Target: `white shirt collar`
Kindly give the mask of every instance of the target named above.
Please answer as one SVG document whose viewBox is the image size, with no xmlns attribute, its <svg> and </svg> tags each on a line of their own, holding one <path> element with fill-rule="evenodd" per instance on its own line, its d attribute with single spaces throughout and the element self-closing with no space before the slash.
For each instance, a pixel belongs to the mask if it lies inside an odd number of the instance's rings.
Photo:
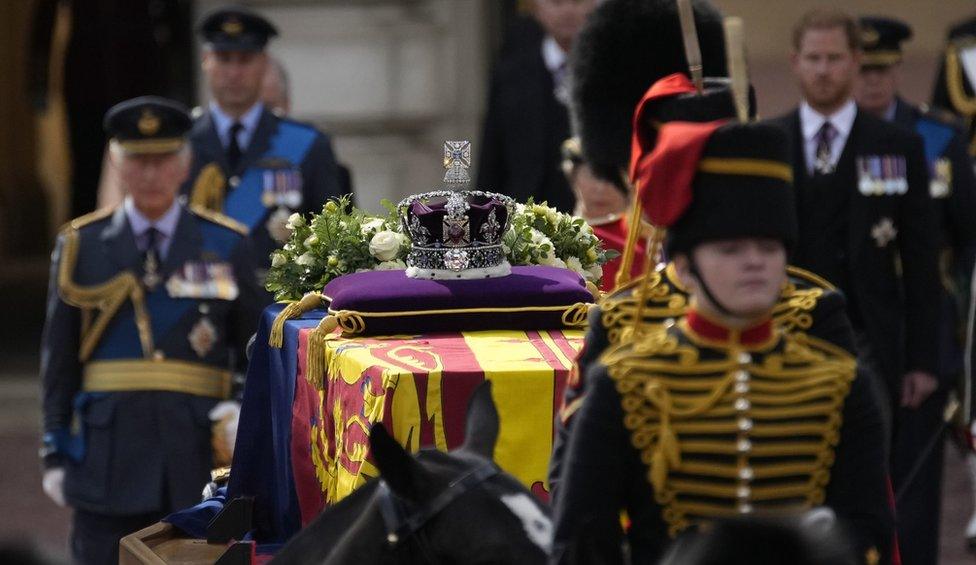
<svg viewBox="0 0 976 565">
<path fill-rule="evenodd" d="M 172 237 L 175 232 L 176 227 L 179 217 L 180 206 L 179 199 L 175 199 L 169 209 L 158 219 L 154 221 L 150 220 L 137 209 L 131 196 L 125 196 L 123 203 L 125 213 L 135 236 L 140 237 L 151 227 L 157 229 L 161 234 L 167 238 Z"/>
<path fill-rule="evenodd" d="M 897 99 L 895 99 L 884 112 L 883 117 L 885 120 L 890 122 L 895 120 L 897 109 Z"/>
<path fill-rule="evenodd" d="M 853 99 L 849 99 L 841 108 L 829 116 L 825 116 L 816 111 L 805 101 L 801 103 L 799 112 L 802 131 L 804 139 L 808 141 L 815 137 L 825 121 L 829 121 L 837 130 L 839 134 L 838 138 L 846 140 L 852 128 L 857 112 L 857 106 Z"/>
<path fill-rule="evenodd" d="M 562 66 L 566 63 L 567 55 L 562 49 L 551 35 L 547 35 L 543 40 L 542 45 L 542 54 L 545 65 L 551 73 L 555 73 Z"/>
<path fill-rule="evenodd" d="M 237 120 L 243 127 L 238 136 L 238 143 L 242 149 L 246 148 L 256 128 L 264 107 L 260 101 L 255 104 Z M 216 102 L 212 101 L 209 104 L 209 110 L 219 137 L 222 144 L 227 147 L 229 143 L 229 131 L 235 120 L 220 108 Z"/>
</svg>

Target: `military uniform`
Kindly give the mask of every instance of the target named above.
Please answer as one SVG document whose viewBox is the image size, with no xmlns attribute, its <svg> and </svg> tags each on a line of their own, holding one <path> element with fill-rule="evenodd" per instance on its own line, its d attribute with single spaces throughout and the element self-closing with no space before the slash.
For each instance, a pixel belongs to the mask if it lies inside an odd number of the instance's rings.
<svg viewBox="0 0 976 565">
<path fill-rule="evenodd" d="M 895 489 L 902 492 L 898 500 L 900 550 L 905 565 L 937 562 L 938 557 L 940 508 L 942 480 L 943 442 L 938 442 L 913 478 L 909 476 L 925 447 L 943 430 L 943 414 L 949 391 L 957 384 L 963 372 L 963 353 L 961 312 L 969 302 L 966 291 L 973 268 L 974 245 L 976 241 L 976 179 L 964 137 L 952 119 L 947 119 L 944 112 L 919 109 L 896 96 L 883 117 L 916 133 L 922 138 L 930 176 L 929 195 L 936 202 L 942 225 L 941 246 L 943 295 L 939 305 L 937 375 L 940 387 L 917 409 L 901 407 L 896 411 L 891 473 Z M 901 61 L 903 42 L 911 38 L 912 30 L 906 23 L 891 18 L 861 17 L 863 47 L 862 72 L 870 72 L 873 67 L 881 72 Z"/>
<path fill-rule="evenodd" d="M 215 102 L 195 120 L 190 137 L 193 149 L 193 162 L 188 180 L 182 189 L 192 203 L 220 212 L 246 225 L 253 243 L 254 263 L 262 273 L 270 267 L 270 254 L 284 243 L 289 234 L 285 226 L 288 216 L 294 212 L 306 214 L 320 211 L 326 200 L 342 196 L 338 170 L 330 138 L 311 125 L 277 115 L 258 101 L 247 113 L 237 119 L 226 115 Z M 261 51 L 277 31 L 267 20 L 248 10 L 237 8 L 224 8 L 211 13 L 201 22 L 200 33 L 205 44 L 217 51 Z M 242 133 L 235 132 L 244 129 L 249 136 L 245 146 L 241 146 Z"/>
<path fill-rule="evenodd" d="M 213 464 L 209 410 L 231 394 L 232 371 L 244 371 L 244 349 L 260 315 L 260 290 L 255 283 L 244 229 L 234 221 L 208 211 L 185 209 L 177 200 L 158 221 L 147 221 L 127 198 L 126 204 L 76 219 L 61 229 L 53 255 L 42 355 L 44 433 L 42 455 L 46 468 L 64 467 L 64 498 L 75 511 L 71 544 L 76 562 L 107 564 L 117 559 L 119 537 L 151 524 L 169 512 L 197 503 Z M 105 121 L 109 132 L 125 151 L 166 153 L 178 150 L 191 123 L 184 110 L 174 104 L 151 96 L 125 102 L 111 109 Z M 133 227 L 138 219 L 149 227 L 137 234 Z M 153 245 L 154 228 L 166 244 Z M 125 137 L 138 121 L 141 132 Z"/>
<path fill-rule="evenodd" d="M 949 32 L 945 55 L 941 62 L 932 97 L 932 105 L 953 112 L 965 121 L 966 134 L 965 139 L 969 154 L 976 157 L 976 85 L 976 63 L 973 59 L 976 46 L 976 17 L 955 25 Z"/>
<path fill-rule="evenodd" d="M 800 309 L 797 302 L 782 301 L 752 327 L 731 331 L 693 308 L 670 324 L 633 324 L 637 312 L 626 308 L 619 314 L 635 332 L 607 333 L 619 343 L 609 347 L 587 371 L 587 392 L 575 415 L 555 501 L 554 562 L 623 562 L 622 541 L 627 540 L 632 562 L 654 562 L 675 536 L 718 518 L 750 514 L 773 515 L 791 514 L 822 505 L 830 507 L 852 538 L 859 555 L 871 563 L 890 546 L 891 518 L 887 500 L 883 424 L 875 396 L 850 351 L 801 332 L 813 323 L 805 309 L 816 309 L 817 299 Z M 700 242 L 747 237 L 775 238 L 788 248 L 797 235 L 793 197 L 789 187 L 788 144 L 782 131 L 770 124 L 734 125 L 671 123 L 661 126 L 664 151 L 654 150 L 647 190 L 673 194 L 691 191 L 690 204 L 677 197 L 660 207 L 643 205 L 652 224 L 670 228 L 669 251 L 688 255 Z M 642 308 L 683 309 L 685 296 L 680 292 L 658 295 L 673 279 L 666 267 L 638 291 L 663 298 L 644 301 Z M 669 179 L 654 167 L 675 167 L 678 162 L 697 171 L 690 187 Z M 682 150 L 670 140 L 701 136 L 701 159 L 682 159 Z M 787 331 L 772 318 L 786 311 L 800 324 Z M 620 512 L 624 511 L 629 523 L 626 534 L 621 527 Z M 816 287 L 806 297 L 820 298 L 824 290 Z"/>
</svg>

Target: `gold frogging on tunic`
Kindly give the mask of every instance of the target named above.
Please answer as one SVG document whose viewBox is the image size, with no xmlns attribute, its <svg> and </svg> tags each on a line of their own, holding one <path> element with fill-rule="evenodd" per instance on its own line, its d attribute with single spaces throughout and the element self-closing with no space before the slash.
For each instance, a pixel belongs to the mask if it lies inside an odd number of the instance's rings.
<svg viewBox="0 0 976 565">
<path fill-rule="evenodd" d="M 676 327 L 651 329 L 637 341 L 628 341 L 607 351 L 602 360 L 620 395 L 630 441 L 648 468 L 648 477 L 672 538 L 691 525 L 717 518 L 756 513 L 771 515 L 801 511 L 823 503 L 842 423 L 841 411 L 855 374 L 855 359 L 842 349 L 802 333 L 776 333 L 770 342 L 749 349 L 733 344 L 728 348 L 715 348 L 696 337 L 682 320 Z"/>
</svg>

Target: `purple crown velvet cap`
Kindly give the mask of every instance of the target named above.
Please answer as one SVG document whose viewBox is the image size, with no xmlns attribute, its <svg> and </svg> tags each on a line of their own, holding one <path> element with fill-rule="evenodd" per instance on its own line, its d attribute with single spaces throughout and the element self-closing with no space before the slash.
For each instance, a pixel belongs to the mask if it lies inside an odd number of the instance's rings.
<svg viewBox="0 0 976 565">
<path fill-rule="evenodd" d="M 363 335 L 504 329 L 554 329 L 585 326 L 585 311 L 579 316 L 579 306 L 594 302 L 582 278 L 572 270 L 545 266 L 515 266 L 508 277 L 467 280 L 432 280 L 408 278 L 403 270 L 361 272 L 339 277 L 326 285 L 323 293 L 330 301 L 330 314 L 349 310 L 363 319 Z M 434 310 L 457 310 L 452 313 L 425 313 Z M 402 313 L 398 315 L 376 316 L 376 314 Z"/>
<path fill-rule="evenodd" d="M 505 263 L 505 255 L 501 247 L 502 236 L 507 231 L 515 203 L 509 196 L 479 191 L 434 191 L 409 197 L 400 202 L 399 208 L 404 229 L 411 239 L 412 247 L 406 264 L 414 270 L 458 272 L 471 269 L 489 269 Z"/>
</svg>

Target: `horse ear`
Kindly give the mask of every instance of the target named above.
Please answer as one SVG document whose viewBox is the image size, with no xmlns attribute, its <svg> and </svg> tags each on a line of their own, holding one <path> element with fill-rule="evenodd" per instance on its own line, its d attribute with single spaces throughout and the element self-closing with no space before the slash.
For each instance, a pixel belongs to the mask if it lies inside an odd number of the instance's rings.
<svg viewBox="0 0 976 565">
<path fill-rule="evenodd" d="M 499 419 L 496 407 L 491 394 L 491 381 L 486 380 L 476 388 L 469 401 L 465 427 L 465 439 L 462 449 L 474 453 L 492 460 L 499 432 Z"/>
<path fill-rule="evenodd" d="M 374 423 L 371 428 L 369 438 L 371 453 L 383 479 L 390 487 L 393 492 L 406 499 L 415 499 L 416 489 L 422 470 L 411 454 L 406 451 L 387 431 L 384 425 L 380 423 Z"/>
</svg>

